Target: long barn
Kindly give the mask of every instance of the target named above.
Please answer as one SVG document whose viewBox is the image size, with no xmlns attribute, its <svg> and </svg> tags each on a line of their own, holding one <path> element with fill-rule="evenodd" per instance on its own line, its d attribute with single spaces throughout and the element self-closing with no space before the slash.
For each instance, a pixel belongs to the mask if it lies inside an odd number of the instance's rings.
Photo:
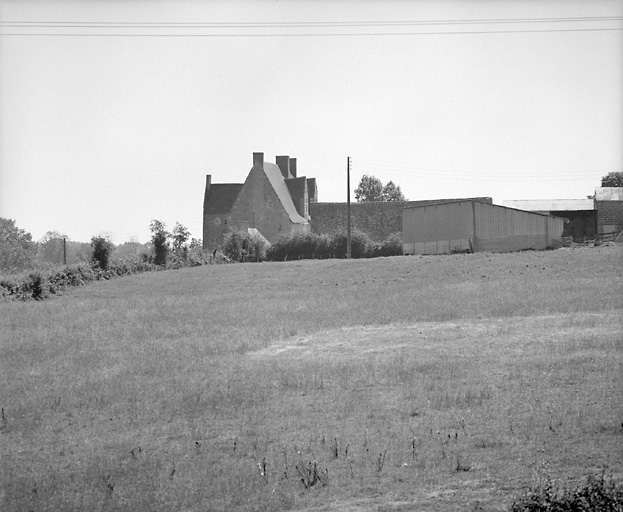
<svg viewBox="0 0 623 512">
<path fill-rule="evenodd" d="M 508 252 L 531 249 L 540 250 L 562 246 L 562 236 L 565 219 L 476 201 L 465 200 L 403 208 L 403 237 L 405 254 L 447 254 L 457 252 Z"/>
</svg>

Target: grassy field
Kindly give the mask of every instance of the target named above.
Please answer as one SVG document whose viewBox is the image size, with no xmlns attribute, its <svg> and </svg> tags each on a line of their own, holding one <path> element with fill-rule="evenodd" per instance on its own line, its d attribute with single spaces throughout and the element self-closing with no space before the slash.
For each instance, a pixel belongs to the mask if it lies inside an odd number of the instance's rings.
<svg viewBox="0 0 623 512">
<path fill-rule="evenodd" d="M 602 470 L 623 481 L 623 250 L 621 246 L 538 252 L 222 265 L 145 274 L 90 284 L 42 302 L 0 303 L 0 509 L 5 511 L 186 510 L 314 510 L 319 511 L 504 510 L 525 487 L 547 478 L 569 487 Z"/>
</svg>

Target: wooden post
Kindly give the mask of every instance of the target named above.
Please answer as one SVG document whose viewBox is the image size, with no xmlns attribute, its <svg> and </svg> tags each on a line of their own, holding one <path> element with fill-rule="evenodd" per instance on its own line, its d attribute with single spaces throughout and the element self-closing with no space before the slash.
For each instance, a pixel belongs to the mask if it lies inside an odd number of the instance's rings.
<svg viewBox="0 0 623 512">
<path fill-rule="evenodd" d="M 346 256 L 349 260 L 351 257 L 351 223 L 350 200 L 350 157 L 347 157 L 347 252 Z"/>
</svg>

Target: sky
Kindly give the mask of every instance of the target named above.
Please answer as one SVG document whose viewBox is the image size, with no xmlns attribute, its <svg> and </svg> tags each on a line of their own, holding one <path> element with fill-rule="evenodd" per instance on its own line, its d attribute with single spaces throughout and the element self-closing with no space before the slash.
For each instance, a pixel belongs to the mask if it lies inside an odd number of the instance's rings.
<svg viewBox="0 0 623 512">
<path fill-rule="evenodd" d="M 396 183 L 410 200 L 487 196 L 498 202 L 521 199 L 578 199 L 593 194 L 605 173 L 623 170 L 623 0 L 332 0 L 218 0 L 0 0 L 0 217 L 10 218 L 38 240 L 51 230 L 86 243 L 95 235 L 108 235 L 114 243 L 149 241 L 149 223 L 156 218 L 172 229 L 177 221 L 201 239 L 203 198 L 207 173 L 214 183 L 243 183 L 252 166 L 252 152 L 264 152 L 265 161 L 274 162 L 278 154 L 297 158 L 298 176 L 316 177 L 320 202 L 345 202 L 347 158 L 351 157 L 351 192 L 364 174 Z"/>
</svg>

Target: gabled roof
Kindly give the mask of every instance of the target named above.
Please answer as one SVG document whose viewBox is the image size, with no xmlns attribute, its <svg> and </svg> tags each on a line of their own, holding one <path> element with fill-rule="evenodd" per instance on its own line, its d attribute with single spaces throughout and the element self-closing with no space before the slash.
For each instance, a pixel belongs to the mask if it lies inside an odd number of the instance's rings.
<svg viewBox="0 0 623 512">
<path fill-rule="evenodd" d="M 243 187 L 243 184 L 211 184 L 207 196 L 205 199 L 205 214 L 228 214 L 231 210 L 235 201 Z"/>
<path fill-rule="evenodd" d="M 304 197 L 305 187 L 307 180 L 304 176 L 299 178 L 294 178 L 286 179 L 285 182 L 287 187 L 290 192 L 291 197 L 300 198 Z"/>
<path fill-rule="evenodd" d="M 300 177 L 298 178 L 291 178 L 285 180 L 286 185 L 295 204 L 295 207 L 298 207 L 297 211 L 300 215 L 304 217 L 305 213 L 304 209 L 305 195 L 306 190 L 307 186 L 307 181 L 306 177 Z"/>
<path fill-rule="evenodd" d="M 263 167 L 264 172 L 280 200 L 291 221 L 294 223 L 307 223 L 308 221 L 299 214 L 296 209 L 286 183 L 279 167 L 275 164 L 264 162 Z"/>
</svg>

